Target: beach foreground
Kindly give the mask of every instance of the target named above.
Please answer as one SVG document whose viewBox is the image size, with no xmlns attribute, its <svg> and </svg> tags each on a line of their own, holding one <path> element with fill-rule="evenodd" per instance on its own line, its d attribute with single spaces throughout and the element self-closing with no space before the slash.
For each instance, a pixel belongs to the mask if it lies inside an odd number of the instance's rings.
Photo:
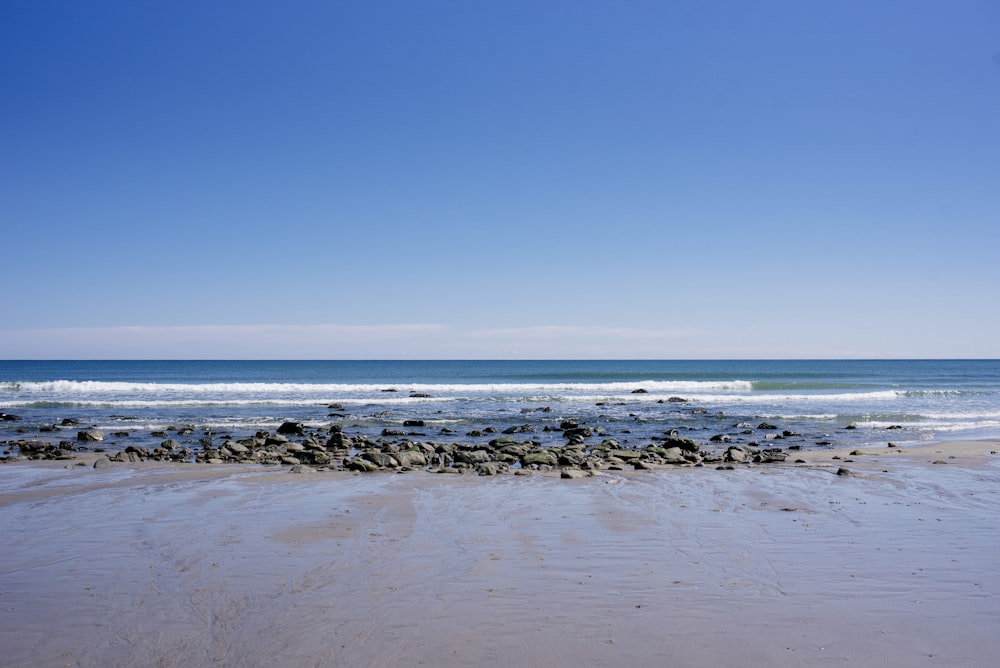
<svg viewBox="0 0 1000 668">
<path fill-rule="evenodd" d="M 0 643 L 3 666 L 396 666 L 603 666 L 612 665 L 815 666 L 835 664 L 894 666 L 993 666 L 1000 648 L 1000 461 L 997 443 L 980 441 L 872 451 L 867 454 L 829 451 L 802 453 L 805 464 L 715 469 L 683 468 L 608 474 L 570 481 L 547 475 L 485 477 L 428 474 L 289 473 L 287 468 L 236 465 L 120 464 L 101 469 L 60 462 L 22 462 L 0 468 Z"/>
</svg>

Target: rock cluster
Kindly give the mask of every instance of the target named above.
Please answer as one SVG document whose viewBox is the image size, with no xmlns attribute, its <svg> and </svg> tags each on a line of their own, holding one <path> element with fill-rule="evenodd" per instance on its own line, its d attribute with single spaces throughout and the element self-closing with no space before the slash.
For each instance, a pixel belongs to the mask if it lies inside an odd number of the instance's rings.
<svg viewBox="0 0 1000 668">
<path fill-rule="evenodd" d="M 728 469 L 737 464 L 784 462 L 788 453 L 778 448 L 760 448 L 758 443 L 731 444 L 729 434 L 712 436 L 707 447 L 673 429 L 641 446 L 624 446 L 601 429 L 566 419 L 543 427 L 543 431 L 561 433 L 564 445 L 545 444 L 528 436 L 537 430 L 529 423 L 508 428 L 499 433 L 492 427 L 470 432 L 469 437 L 496 436 L 487 442 L 461 443 L 411 439 L 425 435 L 385 428 L 380 438 L 345 433 L 341 425 L 311 427 L 299 422 L 284 422 L 274 431 L 261 431 L 240 440 L 206 431 L 195 448 L 167 435 L 172 431 L 179 437 L 194 435 L 194 426 L 174 426 L 152 433 L 153 438 L 164 438 L 156 447 L 131 445 L 109 457 L 112 462 L 167 461 L 171 462 L 250 463 L 297 467 L 296 471 L 316 469 L 362 472 L 426 470 L 443 473 L 475 473 L 479 475 L 495 475 L 508 472 L 557 471 L 565 477 L 580 477 L 602 470 L 648 469 L 665 466 L 714 466 Z M 78 431 L 76 440 L 51 444 L 34 440 L 15 442 L 22 456 L 32 459 L 73 459 L 77 451 L 105 440 L 105 434 L 95 428 Z M 425 427 L 424 421 L 407 420 L 404 427 Z M 757 429 L 776 430 L 776 426 L 764 423 Z M 112 436 L 127 437 L 127 432 L 117 432 Z M 442 436 L 455 432 L 442 429 Z M 69 420 L 63 422 L 68 426 L 77 422 Z"/>
</svg>

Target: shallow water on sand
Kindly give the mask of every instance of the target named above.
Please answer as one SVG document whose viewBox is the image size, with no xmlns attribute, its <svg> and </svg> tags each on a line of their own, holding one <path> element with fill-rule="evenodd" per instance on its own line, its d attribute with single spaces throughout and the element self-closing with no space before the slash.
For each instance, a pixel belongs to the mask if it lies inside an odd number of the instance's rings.
<svg viewBox="0 0 1000 668">
<path fill-rule="evenodd" d="M 310 475 L 237 467 L 142 467 L 110 470 L 9 467 L 0 483 L 0 524 L 5 547 L 0 558 L 0 641 L 7 665 L 343 665 L 537 665 L 574 666 L 633 665 L 990 665 L 1000 649 L 1000 469 L 994 464 L 940 467 L 916 461 L 845 478 L 823 468 L 685 469 L 566 481 L 544 476 Z"/>
</svg>

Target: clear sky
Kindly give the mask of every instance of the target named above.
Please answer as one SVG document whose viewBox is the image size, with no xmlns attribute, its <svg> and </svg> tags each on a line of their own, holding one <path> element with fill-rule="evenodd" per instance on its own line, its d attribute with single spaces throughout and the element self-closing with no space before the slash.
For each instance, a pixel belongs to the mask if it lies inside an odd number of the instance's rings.
<svg viewBox="0 0 1000 668">
<path fill-rule="evenodd" d="M 994 0 L 386 1 L 99 1 L 5 0 L 0 4 L 0 358 L 649 358 L 1000 357 L 1000 3 Z"/>
</svg>

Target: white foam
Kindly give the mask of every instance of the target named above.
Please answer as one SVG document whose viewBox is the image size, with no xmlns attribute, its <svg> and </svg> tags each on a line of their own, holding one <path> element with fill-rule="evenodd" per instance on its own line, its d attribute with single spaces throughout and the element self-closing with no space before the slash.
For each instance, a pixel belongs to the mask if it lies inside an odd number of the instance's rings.
<svg viewBox="0 0 1000 668">
<path fill-rule="evenodd" d="M 13 392 L 71 394 L 113 393 L 197 393 L 201 394 L 218 393 L 236 394 L 243 393 L 341 393 L 384 392 L 390 388 L 400 392 L 427 392 L 487 394 L 521 394 L 529 392 L 579 392 L 596 391 L 616 393 L 644 389 L 648 392 L 690 392 L 715 391 L 748 392 L 752 390 L 752 382 L 740 380 L 720 381 L 662 381 L 587 383 L 423 384 L 311 384 L 283 383 L 211 383 L 203 384 L 147 383 L 57 380 L 51 381 L 4 382 L 0 387 L 0 391 Z"/>
</svg>

